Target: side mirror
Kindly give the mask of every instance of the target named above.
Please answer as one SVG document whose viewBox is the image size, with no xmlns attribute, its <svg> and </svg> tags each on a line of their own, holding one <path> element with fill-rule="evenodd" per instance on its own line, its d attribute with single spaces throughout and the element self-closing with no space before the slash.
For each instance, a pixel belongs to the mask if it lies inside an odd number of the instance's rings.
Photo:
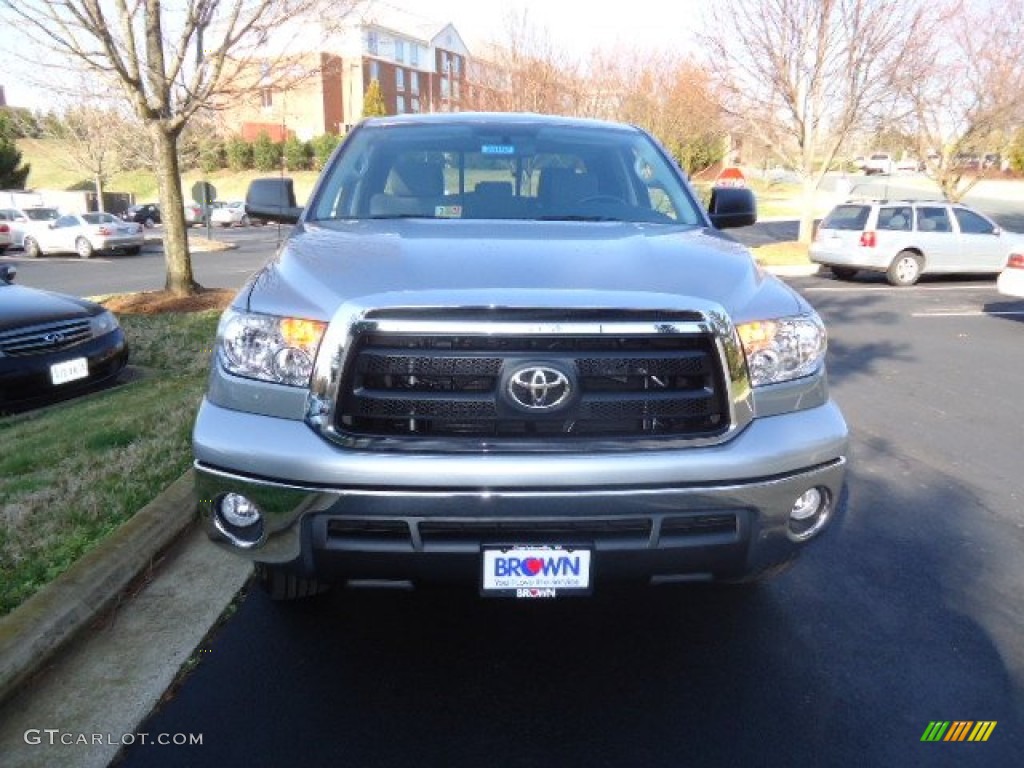
<svg viewBox="0 0 1024 768">
<path fill-rule="evenodd" d="M 17 272 L 15 265 L 3 264 L 0 267 L 0 282 L 11 284 L 13 283 Z"/>
<path fill-rule="evenodd" d="M 304 210 L 296 205 L 293 182 L 291 178 L 268 178 L 254 179 L 248 187 L 245 203 L 245 214 L 255 218 L 288 224 L 296 223 Z"/>
<path fill-rule="evenodd" d="M 718 229 L 732 228 L 752 225 L 757 221 L 756 200 L 752 191 L 744 187 L 713 187 L 708 210 L 713 225 Z"/>
</svg>

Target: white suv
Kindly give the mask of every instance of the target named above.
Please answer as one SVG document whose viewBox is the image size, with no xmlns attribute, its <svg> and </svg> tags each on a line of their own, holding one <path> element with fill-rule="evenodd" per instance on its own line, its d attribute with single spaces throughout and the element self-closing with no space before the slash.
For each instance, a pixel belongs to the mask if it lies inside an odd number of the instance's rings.
<svg viewBox="0 0 1024 768">
<path fill-rule="evenodd" d="M 838 279 L 849 280 L 860 270 L 886 273 L 889 283 L 899 286 L 913 285 L 923 273 L 998 273 L 1005 267 L 1011 251 L 1020 248 L 1024 237 L 1003 230 L 989 218 L 963 205 L 933 200 L 882 201 L 845 202 L 835 207 L 821 223 L 810 249 L 810 260 L 829 268 Z"/>
</svg>

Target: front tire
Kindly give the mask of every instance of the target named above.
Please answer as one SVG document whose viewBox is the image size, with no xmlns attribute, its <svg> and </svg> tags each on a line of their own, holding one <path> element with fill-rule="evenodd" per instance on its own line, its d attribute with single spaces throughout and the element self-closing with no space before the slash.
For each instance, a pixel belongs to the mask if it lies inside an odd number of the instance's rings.
<svg viewBox="0 0 1024 768">
<path fill-rule="evenodd" d="M 78 256 L 83 259 L 88 259 L 94 254 L 94 249 L 90 241 L 83 237 L 79 237 L 76 241 L 75 245 Z"/>
<path fill-rule="evenodd" d="M 923 270 L 923 264 L 922 257 L 916 253 L 907 250 L 899 252 L 886 272 L 888 281 L 892 286 L 903 287 L 911 286 L 916 283 L 920 277 Z"/>
<path fill-rule="evenodd" d="M 147 229 L 152 229 L 155 225 L 154 219 L 150 218 L 146 218 L 144 222 L 144 227 Z"/>
<path fill-rule="evenodd" d="M 38 243 L 33 237 L 25 237 L 23 241 L 23 248 L 26 258 L 34 259 L 41 256 L 42 252 Z"/>
<path fill-rule="evenodd" d="M 308 579 L 297 575 L 292 571 L 277 565 L 265 563 L 255 563 L 255 570 L 256 578 L 261 587 L 273 601 L 289 601 L 316 596 L 327 591 L 330 586 L 313 579 Z"/>
</svg>

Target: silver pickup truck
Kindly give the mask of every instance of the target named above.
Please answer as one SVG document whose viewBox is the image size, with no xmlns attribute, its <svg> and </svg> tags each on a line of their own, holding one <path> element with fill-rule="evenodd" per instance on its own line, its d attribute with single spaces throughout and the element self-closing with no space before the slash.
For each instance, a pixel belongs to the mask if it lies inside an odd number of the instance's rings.
<svg viewBox="0 0 1024 768">
<path fill-rule="evenodd" d="M 748 189 L 715 189 L 707 211 L 669 155 L 643 130 L 619 124 L 533 115 L 433 114 L 367 120 L 354 129 L 329 162 L 304 209 L 297 208 L 289 179 L 256 180 L 246 202 L 250 216 L 296 224 L 280 251 L 244 288 L 220 321 L 209 386 L 193 431 L 199 510 L 214 541 L 256 562 L 261 581 L 275 599 L 313 595 L 331 583 L 383 586 L 455 581 L 491 595 L 528 598 L 586 594 L 606 582 L 751 581 L 779 570 L 836 518 L 842 501 L 848 446 L 847 425 L 828 392 L 825 368 L 826 334 L 818 315 L 797 293 L 756 266 L 748 251 L 718 230 L 755 222 L 755 201 Z"/>
</svg>

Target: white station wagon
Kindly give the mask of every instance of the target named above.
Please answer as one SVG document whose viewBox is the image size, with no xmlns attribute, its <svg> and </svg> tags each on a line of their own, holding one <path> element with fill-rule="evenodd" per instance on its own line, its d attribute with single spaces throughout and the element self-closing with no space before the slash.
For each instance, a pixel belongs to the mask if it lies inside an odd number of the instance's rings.
<svg viewBox="0 0 1024 768">
<path fill-rule="evenodd" d="M 898 287 L 915 284 L 922 274 L 945 273 L 997 274 L 1006 266 L 1010 253 L 1021 247 L 1024 237 L 1005 231 L 986 216 L 961 204 L 933 200 L 907 201 L 882 200 L 844 203 L 835 207 L 821 223 L 809 253 L 812 261 L 830 268 L 836 278 L 850 280 L 861 270 L 885 273 L 890 283 Z"/>
</svg>

